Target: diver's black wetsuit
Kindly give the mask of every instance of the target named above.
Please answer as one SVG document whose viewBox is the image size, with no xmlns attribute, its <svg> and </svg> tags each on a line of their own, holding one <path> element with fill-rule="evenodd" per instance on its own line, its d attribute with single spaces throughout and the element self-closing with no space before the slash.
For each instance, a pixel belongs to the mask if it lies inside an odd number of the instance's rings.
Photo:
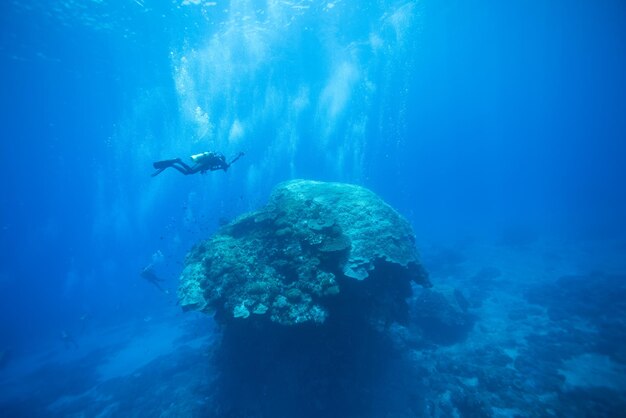
<svg viewBox="0 0 626 418">
<path fill-rule="evenodd" d="M 164 290 L 160 284 L 160 283 L 166 281 L 163 279 L 158 277 L 155 273 L 152 267 L 152 265 L 149 265 L 143 269 L 141 273 L 141 277 L 142 277 L 157 287 L 160 291 L 164 293 L 169 293 L 165 289 Z"/>
<path fill-rule="evenodd" d="M 230 166 L 245 153 L 241 152 L 228 163 L 222 153 L 205 152 L 204 153 L 195 155 L 191 157 L 195 163 L 193 166 L 189 166 L 179 158 L 168 160 L 160 161 L 153 163 L 154 168 L 158 170 L 152 174 L 153 177 L 159 174 L 167 168 L 172 167 L 185 175 L 195 174 L 199 172 L 204 173 L 207 171 L 211 171 L 222 170 L 227 171 Z"/>
</svg>

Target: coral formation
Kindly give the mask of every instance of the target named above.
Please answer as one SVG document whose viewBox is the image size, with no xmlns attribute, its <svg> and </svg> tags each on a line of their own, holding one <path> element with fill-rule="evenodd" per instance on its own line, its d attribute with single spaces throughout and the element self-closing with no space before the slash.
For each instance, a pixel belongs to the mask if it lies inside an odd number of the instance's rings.
<svg viewBox="0 0 626 418">
<path fill-rule="evenodd" d="M 354 309 L 363 309 L 366 315 L 377 315 L 379 321 L 401 320 L 402 314 L 397 309 L 411 293 L 410 280 L 425 286 L 431 285 L 421 264 L 415 246 L 415 237 L 408 222 L 374 193 L 360 186 L 338 183 L 293 180 L 277 185 L 266 206 L 255 212 L 246 214 L 224 226 L 210 239 L 196 245 L 187 257 L 178 293 L 182 309 L 193 309 L 215 314 L 218 320 L 226 322 L 236 319 L 265 318 L 282 325 L 325 322 L 337 300 L 346 300 L 347 296 L 361 302 L 361 306 L 353 305 Z"/>
</svg>

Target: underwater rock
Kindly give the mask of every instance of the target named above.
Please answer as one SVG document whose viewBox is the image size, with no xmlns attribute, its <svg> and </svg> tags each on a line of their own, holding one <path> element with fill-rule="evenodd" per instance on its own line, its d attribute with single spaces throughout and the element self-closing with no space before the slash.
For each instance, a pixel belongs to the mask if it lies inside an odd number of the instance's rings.
<svg viewBox="0 0 626 418">
<path fill-rule="evenodd" d="M 210 239 L 197 244 L 187 256 L 178 293 L 180 303 L 184 310 L 192 309 L 215 314 L 217 321 L 268 319 L 277 324 L 324 323 L 331 311 L 359 311 L 385 323 L 402 320 L 404 313 L 398 308 L 406 305 L 405 299 L 411 295 L 411 279 L 422 286 L 430 286 L 427 274 L 420 263 L 411 226 L 403 217 L 371 191 L 356 185 L 299 180 L 294 180 L 277 185 L 266 206 L 257 211 L 246 214 L 224 226 Z M 336 306 L 348 303 L 350 308 Z"/>
<path fill-rule="evenodd" d="M 423 289 L 417 292 L 411 305 L 412 324 L 419 329 L 425 339 L 436 344 L 449 345 L 465 340 L 472 328 L 476 319 L 474 315 L 469 312 L 469 303 L 463 294 L 459 289 L 444 287 L 439 287 L 437 291 L 429 289 Z"/>
</svg>

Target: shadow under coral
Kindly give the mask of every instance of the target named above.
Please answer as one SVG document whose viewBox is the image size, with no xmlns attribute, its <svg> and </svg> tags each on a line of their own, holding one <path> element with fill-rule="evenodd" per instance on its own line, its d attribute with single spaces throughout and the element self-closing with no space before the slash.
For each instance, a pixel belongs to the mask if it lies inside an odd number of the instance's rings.
<svg viewBox="0 0 626 418">
<path fill-rule="evenodd" d="M 375 301 L 380 280 L 370 278 L 359 285 L 368 287 L 368 291 L 359 290 L 360 295 L 368 294 L 373 296 L 357 298 L 346 288 L 330 307 L 330 315 L 323 324 L 307 323 L 288 327 L 269 321 L 263 316 L 250 317 L 245 320 L 232 319 L 223 325 L 221 344 L 214 354 L 214 361 L 219 374 L 216 381 L 214 405 L 218 405 L 214 415 L 228 417 L 347 417 L 416 416 L 423 409 L 418 373 L 407 357 L 408 351 L 396 344 L 390 329 L 392 316 L 396 320 L 406 318 L 407 306 L 403 298 L 411 288 L 395 288 L 396 295 L 391 296 L 397 303 L 385 306 L 393 306 L 395 311 L 387 313 L 389 321 L 373 320 L 381 315 L 372 316 L 373 306 L 362 307 Z"/>
</svg>

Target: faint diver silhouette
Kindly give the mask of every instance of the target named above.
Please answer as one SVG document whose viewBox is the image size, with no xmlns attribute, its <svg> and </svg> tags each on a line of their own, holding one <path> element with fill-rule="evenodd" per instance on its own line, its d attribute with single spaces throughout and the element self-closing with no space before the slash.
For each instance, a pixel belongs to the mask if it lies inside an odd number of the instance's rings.
<svg viewBox="0 0 626 418">
<path fill-rule="evenodd" d="M 150 264 L 144 268 L 141 273 L 140 276 L 155 286 L 162 292 L 169 295 L 169 291 L 164 289 L 161 285 L 161 283 L 165 282 L 165 279 L 158 277 L 154 271 L 153 265 Z"/>
</svg>

